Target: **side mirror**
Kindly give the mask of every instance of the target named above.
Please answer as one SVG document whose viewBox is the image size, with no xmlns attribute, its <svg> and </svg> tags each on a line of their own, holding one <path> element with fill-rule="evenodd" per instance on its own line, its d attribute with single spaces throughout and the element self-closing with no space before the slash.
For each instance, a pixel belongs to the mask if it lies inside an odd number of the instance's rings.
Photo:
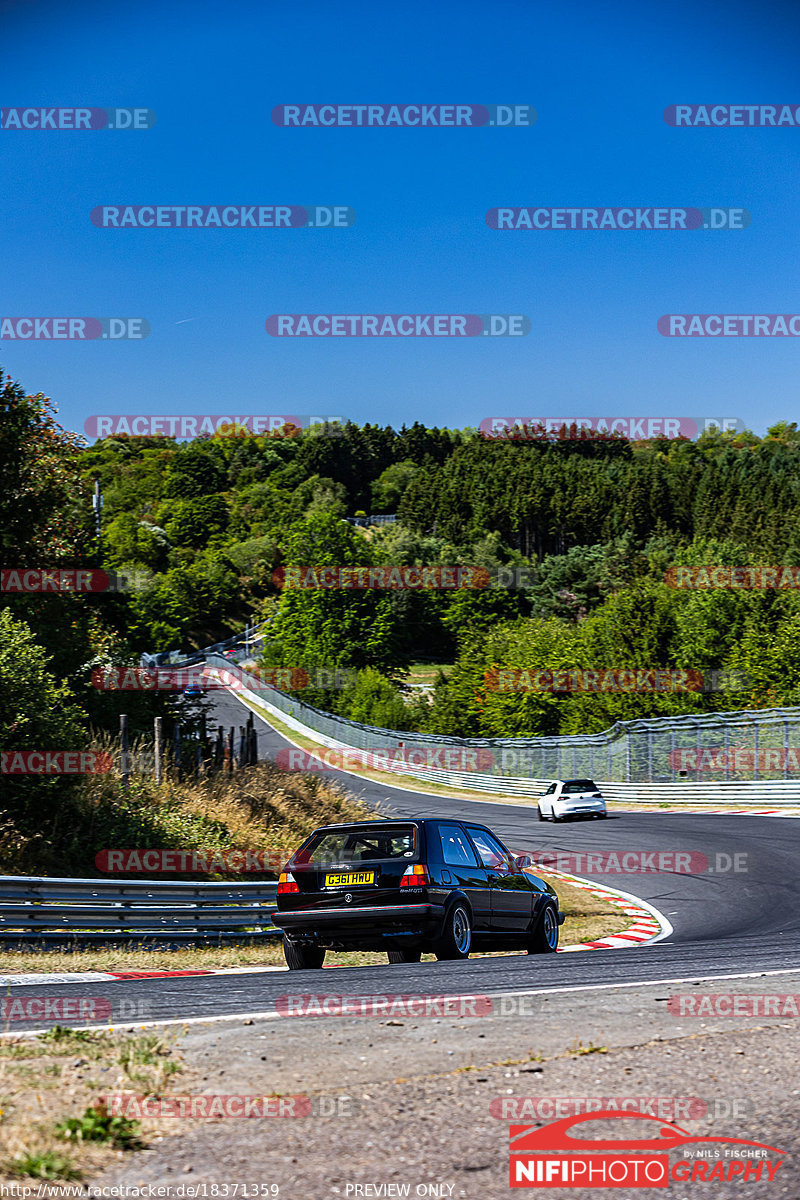
<svg viewBox="0 0 800 1200">
<path fill-rule="evenodd" d="M 515 862 L 518 870 L 524 870 L 532 865 L 532 860 L 530 856 L 526 854 L 516 857 Z"/>
</svg>

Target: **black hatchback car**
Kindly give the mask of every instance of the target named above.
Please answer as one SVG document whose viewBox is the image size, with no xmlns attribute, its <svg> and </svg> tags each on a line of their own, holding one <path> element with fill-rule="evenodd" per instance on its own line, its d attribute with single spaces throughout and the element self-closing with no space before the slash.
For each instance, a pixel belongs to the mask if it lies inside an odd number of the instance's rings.
<svg viewBox="0 0 800 1200">
<path fill-rule="evenodd" d="M 466 959 L 471 950 L 526 950 L 529 954 L 554 952 L 557 947 L 559 926 L 563 921 L 555 891 L 546 882 L 524 871 L 530 860 L 515 858 L 490 830 L 473 822 L 441 818 L 385 820 L 319 827 L 289 861 L 279 879 L 274 924 L 284 930 L 284 953 L 289 969 L 321 968 L 327 950 L 386 950 L 390 963 L 418 963 L 422 952 L 432 952 L 440 959 Z"/>
</svg>

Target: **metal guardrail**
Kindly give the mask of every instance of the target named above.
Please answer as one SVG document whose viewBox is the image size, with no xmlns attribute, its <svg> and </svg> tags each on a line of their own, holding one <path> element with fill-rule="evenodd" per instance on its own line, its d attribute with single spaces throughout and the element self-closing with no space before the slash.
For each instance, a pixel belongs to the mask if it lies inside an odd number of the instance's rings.
<svg viewBox="0 0 800 1200">
<path fill-rule="evenodd" d="M 220 941 L 282 936 L 270 921 L 276 905 L 276 882 L 248 882 L 244 883 L 84 879 L 26 876 L 0 876 L 0 942 L 83 941 Z"/>
<path fill-rule="evenodd" d="M 501 741 L 485 739 L 451 739 L 369 727 L 322 712 L 254 679 L 252 690 L 238 685 L 231 693 L 250 706 L 261 707 L 301 735 L 310 736 L 321 746 L 337 750 L 413 747 L 498 748 L 501 756 L 501 771 L 475 772 L 420 768 L 397 762 L 393 768 L 398 774 L 442 786 L 491 794 L 526 797 L 534 800 L 543 793 L 554 778 L 595 777 L 594 772 L 569 770 L 571 763 L 561 762 L 566 770 L 542 776 L 518 776 L 502 773 L 502 755 L 513 744 L 514 763 L 523 755 L 531 762 L 538 741 L 551 739 L 505 739 Z M 755 807 L 800 806 L 800 780 L 737 780 L 698 782 L 686 780 L 674 783 L 604 779 L 598 771 L 597 782 L 607 800 L 641 804 L 699 805 L 714 806 L 733 804 Z M 224 668 L 225 660 L 209 654 L 207 666 Z M 588 735 L 587 740 L 594 740 L 602 735 Z"/>
</svg>

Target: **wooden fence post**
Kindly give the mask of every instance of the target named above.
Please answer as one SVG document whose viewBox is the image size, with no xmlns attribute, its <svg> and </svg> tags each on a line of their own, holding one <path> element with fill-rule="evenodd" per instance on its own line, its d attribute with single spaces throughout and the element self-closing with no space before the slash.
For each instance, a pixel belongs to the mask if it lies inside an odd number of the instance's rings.
<svg viewBox="0 0 800 1200">
<path fill-rule="evenodd" d="M 155 782 L 157 786 L 161 784 L 162 778 L 163 752 L 163 718 L 157 716 L 154 720 L 154 764 Z"/>
<path fill-rule="evenodd" d="M 174 729 L 173 748 L 173 756 L 177 780 L 182 781 L 182 754 L 181 723 L 176 721 Z"/>
<path fill-rule="evenodd" d="M 123 789 L 126 794 L 129 790 L 130 774 L 129 740 L 128 714 L 120 714 L 121 763 L 122 783 Z"/>
</svg>

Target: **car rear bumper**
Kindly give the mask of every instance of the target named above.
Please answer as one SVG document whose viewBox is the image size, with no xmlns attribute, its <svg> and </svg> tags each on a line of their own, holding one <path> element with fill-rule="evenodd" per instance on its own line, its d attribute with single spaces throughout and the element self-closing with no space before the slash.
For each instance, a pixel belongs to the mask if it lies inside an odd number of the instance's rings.
<svg viewBox="0 0 800 1200">
<path fill-rule="evenodd" d="M 390 941 L 394 936 L 406 943 L 413 937 L 428 938 L 437 936 L 441 929 L 445 911 L 443 907 L 430 903 L 418 904 L 322 908 L 277 912 L 272 915 L 273 923 L 288 934 L 315 940 L 343 940 L 362 943 Z"/>
<path fill-rule="evenodd" d="M 556 808 L 565 815 L 578 815 L 582 813 L 594 813 L 606 811 L 606 805 L 604 801 L 588 801 L 579 803 L 567 804 L 556 802 Z"/>
</svg>

